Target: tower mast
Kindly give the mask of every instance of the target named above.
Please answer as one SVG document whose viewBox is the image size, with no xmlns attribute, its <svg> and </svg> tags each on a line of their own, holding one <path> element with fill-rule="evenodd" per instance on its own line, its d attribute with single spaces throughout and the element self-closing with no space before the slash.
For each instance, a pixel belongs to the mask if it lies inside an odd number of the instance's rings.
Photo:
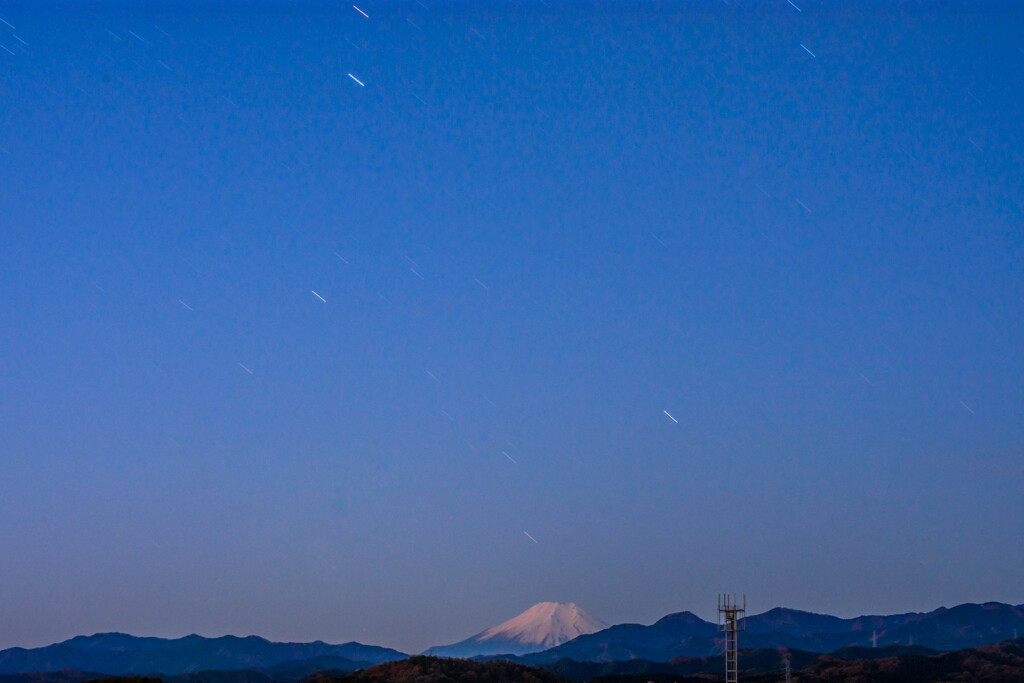
<svg viewBox="0 0 1024 683">
<path fill-rule="evenodd" d="M 738 647 L 737 636 L 738 632 L 743 631 L 745 626 L 745 620 L 746 598 L 744 593 L 742 607 L 740 607 L 735 595 L 720 594 L 718 600 L 719 630 L 725 633 L 725 657 L 726 683 L 738 683 Z"/>
</svg>

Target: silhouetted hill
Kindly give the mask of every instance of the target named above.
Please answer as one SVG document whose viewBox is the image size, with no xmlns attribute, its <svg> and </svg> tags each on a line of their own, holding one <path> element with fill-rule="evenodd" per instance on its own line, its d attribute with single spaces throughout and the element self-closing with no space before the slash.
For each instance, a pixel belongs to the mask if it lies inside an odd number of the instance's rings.
<svg viewBox="0 0 1024 683">
<path fill-rule="evenodd" d="M 963 604 L 952 608 L 939 610 L 928 614 L 918 622 L 906 624 L 884 632 L 885 641 L 925 646 L 937 650 L 950 650 L 985 645 L 1012 639 L 1016 632 L 1024 635 L 1024 605 L 1013 606 L 1001 603 L 990 602 L 982 604 Z"/>
<path fill-rule="evenodd" d="M 324 671 L 333 671 L 339 673 L 348 673 L 356 670 L 350 661 L 343 658 L 326 656 L 322 656 L 299 661 L 284 662 L 268 668 L 265 672 L 272 676 L 274 680 L 283 683 L 287 683 L 300 680 L 314 673 Z M 372 665 L 368 664 L 357 668 L 366 668 Z"/>
<path fill-rule="evenodd" d="M 561 659 L 603 662 L 637 659 L 647 659 L 653 661 L 666 661 L 678 656 L 710 654 L 715 651 L 718 629 L 716 625 L 705 621 L 690 612 L 682 612 L 665 616 L 653 625 L 627 624 L 617 625 L 596 633 L 580 636 L 560 646 L 524 657 L 524 661 L 537 665 L 553 663 Z"/>
<path fill-rule="evenodd" d="M 415 656 L 405 660 L 381 664 L 341 677 L 309 677 L 306 681 L 343 681 L 347 683 L 566 683 L 563 679 L 547 671 L 507 661 L 497 661 L 481 662 L 462 659 L 440 658 L 428 656 Z"/>
<path fill-rule="evenodd" d="M 1014 641 L 928 656 L 908 654 L 873 660 L 843 660 L 827 655 L 821 656 L 818 661 L 793 676 L 794 683 L 819 683 L 841 681 L 848 683 L 1018 683 L 1024 680 L 1024 638 Z"/>
<path fill-rule="evenodd" d="M 643 675 L 611 675 L 593 679 L 590 683 L 714 683 L 723 677 L 704 674 L 693 676 L 682 676 L 674 674 L 666 674 L 654 673 Z"/>
<path fill-rule="evenodd" d="M 832 653 L 832 656 L 847 660 L 859 659 L 868 660 L 873 660 L 908 654 L 924 656 L 939 655 L 939 651 L 920 646 L 889 645 L 884 647 L 876 648 L 857 646 L 852 646 L 841 648 Z"/>
<path fill-rule="evenodd" d="M 768 633 L 801 636 L 809 634 L 822 634 L 845 633 L 851 631 L 849 620 L 843 619 L 829 615 L 818 614 L 799 610 L 777 607 L 761 614 L 751 616 L 745 620 L 745 629 L 747 633 L 752 634 Z"/>
<path fill-rule="evenodd" d="M 886 648 L 847 648 L 832 654 L 774 649 L 741 650 L 739 657 L 740 679 L 751 683 L 781 683 L 784 679 L 785 659 L 791 662 L 794 683 L 817 683 L 821 681 L 844 681 L 848 683 L 926 683 L 930 681 L 996 683 L 1024 682 L 1024 639 L 954 652 L 935 652 L 915 646 L 890 646 Z M 724 664 L 722 654 L 710 657 L 681 658 L 668 662 L 652 662 L 641 660 L 599 663 L 564 660 L 544 667 L 570 681 L 596 683 L 645 683 L 649 681 L 668 683 L 672 680 L 721 680 Z"/>
<path fill-rule="evenodd" d="M 279 679 L 265 672 L 247 669 L 239 670 L 217 671 L 202 671 L 172 676 L 162 675 L 158 678 L 164 683 L 277 683 Z M 301 677 L 292 680 L 299 680 Z"/>
<path fill-rule="evenodd" d="M 718 677 L 722 672 L 724 664 L 722 653 L 705 657 L 680 657 L 667 662 L 655 662 L 639 659 L 627 661 L 601 662 L 577 662 L 570 660 L 563 660 L 543 666 L 548 670 L 566 679 L 579 682 L 601 680 L 611 677 L 617 678 L 661 675 L 679 677 L 707 676 Z M 784 670 L 784 659 L 788 657 L 794 670 L 817 661 L 819 654 L 810 652 L 768 649 L 741 650 L 739 658 L 740 670 L 744 677 L 767 672 Z"/>
<path fill-rule="evenodd" d="M 192 635 L 177 639 L 141 638 L 118 633 L 76 637 L 58 644 L 36 649 L 13 648 L 0 651 L 0 674 L 68 670 L 91 671 L 114 675 L 150 674 L 159 673 L 172 675 L 207 670 L 267 669 L 281 663 L 302 661 L 318 657 L 333 657 L 331 667 L 351 671 L 382 662 L 401 659 L 407 656 L 397 651 L 353 642 L 340 645 L 333 645 L 317 641 L 313 643 L 276 643 L 256 636 L 208 638 Z"/>
<path fill-rule="evenodd" d="M 63 670 L 59 671 L 10 674 L 0 674 L 0 683 L 82 683 L 88 680 L 100 678 L 104 675 L 96 672 L 86 672 L 74 670 Z"/>
</svg>

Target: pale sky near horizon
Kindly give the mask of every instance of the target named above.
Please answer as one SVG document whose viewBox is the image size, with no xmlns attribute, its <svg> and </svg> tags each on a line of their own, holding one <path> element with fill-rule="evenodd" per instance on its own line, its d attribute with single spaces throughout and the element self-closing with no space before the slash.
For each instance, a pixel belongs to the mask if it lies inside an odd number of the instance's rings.
<svg viewBox="0 0 1024 683">
<path fill-rule="evenodd" d="M 713 621 L 717 592 L 746 593 L 752 615 L 779 605 L 842 616 L 928 610 L 968 602 L 1024 602 L 1024 140 L 1024 4 L 1007 2 L 450 2 L 39 2 L 0 0 L 0 615 L 0 647 L 37 646 L 101 630 L 160 636 L 246 634 L 293 641 L 363 642 L 414 652 L 463 639 L 543 601 L 572 601 L 609 623 L 646 622 L 686 609 Z"/>
</svg>

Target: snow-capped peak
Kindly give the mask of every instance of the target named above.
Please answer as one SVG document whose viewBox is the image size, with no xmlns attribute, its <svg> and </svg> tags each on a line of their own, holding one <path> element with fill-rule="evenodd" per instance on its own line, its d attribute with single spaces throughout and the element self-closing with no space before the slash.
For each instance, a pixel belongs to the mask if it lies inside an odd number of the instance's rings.
<svg viewBox="0 0 1024 683">
<path fill-rule="evenodd" d="M 473 638 L 479 642 L 494 640 L 514 640 L 523 645 L 536 646 L 540 649 L 546 649 L 562 644 L 580 635 L 592 633 L 607 628 L 607 624 L 587 613 L 573 603 L 543 602 L 537 604 L 510 620 L 486 630 Z"/>
<path fill-rule="evenodd" d="M 428 653 L 443 656 L 471 656 L 481 654 L 524 654 L 548 649 L 569 641 L 580 635 L 594 633 L 608 627 L 606 623 L 586 612 L 573 603 L 543 602 L 535 605 L 512 619 L 484 631 L 462 642 L 449 646 L 432 648 Z"/>
</svg>

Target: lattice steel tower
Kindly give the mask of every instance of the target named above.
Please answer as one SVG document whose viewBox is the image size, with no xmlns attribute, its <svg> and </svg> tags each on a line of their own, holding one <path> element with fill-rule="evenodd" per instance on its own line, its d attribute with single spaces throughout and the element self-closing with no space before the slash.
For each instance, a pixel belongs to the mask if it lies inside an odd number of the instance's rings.
<svg viewBox="0 0 1024 683">
<path fill-rule="evenodd" d="M 719 630 L 726 634 L 725 653 L 726 683 L 738 683 L 738 657 L 737 636 L 738 632 L 743 631 L 745 626 L 746 597 L 743 595 L 743 606 L 740 607 L 735 595 L 720 594 L 718 600 Z"/>
</svg>

